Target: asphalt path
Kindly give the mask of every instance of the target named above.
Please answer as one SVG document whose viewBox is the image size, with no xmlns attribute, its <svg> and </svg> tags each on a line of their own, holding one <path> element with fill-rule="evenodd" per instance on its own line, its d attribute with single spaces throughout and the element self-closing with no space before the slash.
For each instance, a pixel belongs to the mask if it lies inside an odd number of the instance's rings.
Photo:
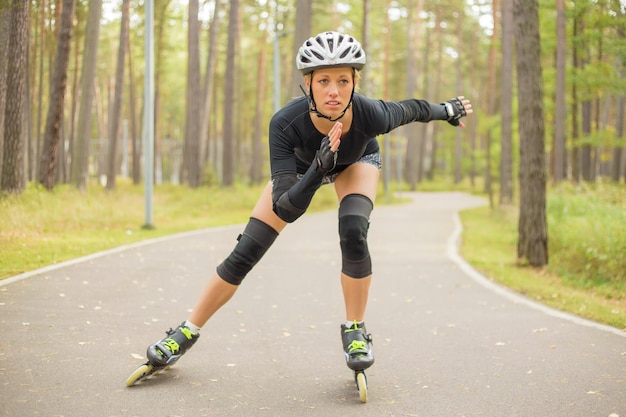
<svg viewBox="0 0 626 417">
<path fill-rule="evenodd" d="M 375 207 L 369 241 L 374 264 L 374 276 L 366 323 L 374 338 L 375 365 L 368 370 L 369 402 L 361 405 L 351 372 L 345 367 L 338 326 L 345 316 L 338 276 L 340 265 L 336 212 L 308 214 L 287 228 L 242 285 L 235 297 L 204 327 L 197 345 L 171 369 L 131 388 L 124 387 L 127 376 L 144 361 L 145 348 L 185 319 L 214 267 L 231 250 L 242 225 L 203 230 L 121 248 L 5 280 L 0 283 L 0 368 L 1 416 L 247 416 L 293 417 L 298 416 L 420 416 L 626 417 L 626 332 L 551 310 L 492 283 L 465 263 L 455 250 L 460 230 L 457 211 L 484 204 L 484 200 L 461 193 L 410 193 L 411 204 Z"/>
</svg>

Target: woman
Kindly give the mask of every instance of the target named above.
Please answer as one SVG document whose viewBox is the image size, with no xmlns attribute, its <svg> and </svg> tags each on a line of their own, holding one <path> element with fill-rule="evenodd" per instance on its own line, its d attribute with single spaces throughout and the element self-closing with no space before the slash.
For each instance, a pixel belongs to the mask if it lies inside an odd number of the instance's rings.
<svg viewBox="0 0 626 417">
<path fill-rule="evenodd" d="M 377 136 L 414 121 L 445 120 L 455 126 L 463 127 L 460 118 L 473 112 L 470 102 L 461 96 L 439 104 L 414 99 L 395 102 L 372 100 L 355 93 L 360 71 L 367 59 L 359 43 L 351 36 L 335 32 L 325 32 L 307 40 L 297 52 L 297 68 L 303 73 L 306 96 L 293 100 L 275 114 L 270 123 L 269 136 L 271 179 L 252 211 L 250 219 L 231 254 L 218 266 L 188 319 L 175 330 L 168 331 L 166 338 L 150 346 L 147 353 L 150 366 L 160 368 L 175 361 L 198 340 L 200 329 L 233 295 L 246 275 L 261 258 L 287 223 L 293 222 L 304 213 L 317 189 L 323 184 L 333 183 L 339 203 L 339 232 L 342 257 L 341 281 L 345 304 L 345 321 L 340 327 L 347 365 L 355 371 L 361 371 L 374 364 L 370 335 L 366 332 L 364 321 L 372 273 L 370 256 L 367 244 L 369 217 L 375 201 L 381 161 Z"/>
</svg>

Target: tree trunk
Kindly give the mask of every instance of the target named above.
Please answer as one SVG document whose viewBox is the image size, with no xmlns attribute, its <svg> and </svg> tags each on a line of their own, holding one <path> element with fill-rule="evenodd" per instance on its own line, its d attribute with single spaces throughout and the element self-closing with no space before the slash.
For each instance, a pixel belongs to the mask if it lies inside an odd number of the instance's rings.
<svg viewBox="0 0 626 417">
<path fill-rule="evenodd" d="M 494 29 L 490 39 L 490 43 L 488 59 L 487 78 L 487 83 L 485 99 L 485 105 L 488 116 L 493 117 L 496 111 L 496 100 L 497 54 L 498 35 L 497 31 L 499 27 L 498 23 L 499 1 L 493 0 L 492 6 L 493 12 Z M 490 205 L 493 206 L 493 187 L 491 149 L 492 144 L 493 128 L 490 127 L 487 131 L 485 137 L 485 151 L 486 155 L 485 174 L 485 191 L 489 198 Z"/>
<path fill-rule="evenodd" d="M 170 17 L 167 13 L 172 0 L 159 0 L 155 5 L 154 15 L 155 59 L 154 102 L 154 151 L 152 160 L 146 163 L 152 163 L 154 167 L 153 172 L 154 176 L 153 180 L 158 180 L 158 174 L 159 170 L 157 161 L 160 159 L 162 150 L 162 137 L 163 123 L 161 120 L 162 107 L 161 102 L 161 85 L 162 73 L 164 73 L 164 65 L 165 61 L 164 56 L 167 50 L 165 46 L 165 28 L 167 27 Z"/>
<path fill-rule="evenodd" d="M 583 181 L 590 182 L 593 180 L 592 158 L 592 148 L 588 141 L 591 135 L 592 127 L 592 104 L 591 100 L 586 99 L 581 103 L 582 109 L 581 113 L 582 121 L 582 131 L 584 142 L 581 148 L 581 160 L 580 164 L 582 177 Z"/>
<path fill-rule="evenodd" d="M 371 5 L 371 0 L 363 0 L 363 11 L 362 30 L 360 42 L 362 47 L 364 51 L 368 51 L 369 43 L 369 20 Z M 361 71 L 360 89 L 364 95 L 368 95 L 369 82 L 368 77 L 367 64 Z"/>
<path fill-rule="evenodd" d="M 70 55 L 75 0 L 63 0 L 60 28 L 58 33 L 57 52 L 53 79 L 51 87 L 50 102 L 46 122 L 44 138 L 44 146 L 41 158 L 39 174 L 39 179 L 41 183 L 46 189 L 50 190 L 54 187 L 58 152 L 58 147 L 60 139 L 61 126 L 63 121 L 63 114 L 65 97 L 65 93 L 67 85 L 67 72 Z"/>
<path fill-rule="evenodd" d="M 183 165 L 182 180 L 187 182 L 193 188 L 199 187 L 201 178 L 199 165 L 200 161 L 200 110 L 201 112 L 200 80 L 199 38 L 200 24 L 198 18 L 199 4 L 199 0 L 189 0 L 189 7 L 188 36 L 188 58 L 187 81 L 187 97 L 186 124 L 183 157 Z"/>
<path fill-rule="evenodd" d="M 510 1 L 506 0 L 502 2 L 502 63 L 501 86 L 501 142 L 500 177 L 500 194 L 499 204 L 504 205 L 513 203 L 513 155 L 512 132 L 513 111 L 512 107 L 513 87 L 513 14 L 512 5 Z"/>
<path fill-rule="evenodd" d="M 262 37 L 259 41 L 259 50 L 257 71 L 256 94 L 256 106 L 255 111 L 254 126 L 252 134 L 252 154 L 250 170 L 251 184 L 258 184 L 262 182 L 263 178 L 262 172 L 263 160 L 263 151 L 261 141 L 264 131 L 262 124 L 263 116 L 263 105 L 265 96 L 266 78 L 266 60 L 267 54 L 266 45 L 268 44 L 267 33 L 261 31 Z"/>
<path fill-rule="evenodd" d="M 131 47 L 130 36 L 128 36 L 126 40 L 127 44 L 128 64 L 129 96 L 129 109 L 131 150 L 132 160 L 132 180 L 135 185 L 139 184 L 141 178 L 140 169 L 140 150 L 141 148 L 138 136 L 137 122 L 136 95 L 136 86 L 134 72 L 132 52 Z"/>
<path fill-rule="evenodd" d="M 591 177 L 590 181 L 593 182 L 597 179 L 598 175 L 602 175 L 601 169 L 600 154 L 602 151 L 602 146 L 597 139 L 592 142 L 591 169 Z M 595 105 L 591 104 L 594 108 L 593 121 L 595 128 L 594 132 L 601 132 L 605 128 L 601 124 L 600 116 L 601 110 L 601 100 L 597 95 L 594 101 Z M 597 44 L 594 48 L 598 56 L 596 63 L 602 63 L 603 59 L 603 38 L 598 36 Z M 607 102 L 610 102 L 610 92 L 607 96 Z M 599 9 L 604 8 L 600 4 Z"/>
<path fill-rule="evenodd" d="M 457 29 L 456 33 L 457 39 L 457 50 L 458 56 L 456 59 L 456 89 L 458 95 L 463 91 L 462 72 L 462 54 L 464 50 L 463 37 L 463 23 L 462 14 L 460 14 L 457 23 Z M 455 134 L 454 166 L 454 183 L 459 184 L 462 180 L 463 176 L 462 169 L 463 143 L 463 129 L 457 128 Z"/>
<path fill-rule="evenodd" d="M 214 0 L 214 13 L 209 32 L 208 53 L 204 82 L 204 93 L 203 110 L 201 123 L 200 136 L 202 150 L 201 165 L 206 164 L 209 159 L 211 143 L 210 133 L 212 107 L 214 91 L 214 77 L 218 54 L 217 52 L 220 18 L 219 20 L 220 0 Z"/>
<path fill-rule="evenodd" d="M 28 11 L 30 1 L 14 0 L 11 4 L 11 18 L 8 51 L 5 121 L 3 159 L 0 189 L 10 193 L 19 194 L 25 189 L 24 142 L 23 138 L 24 120 L 24 108 L 25 102 L 24 98 L 26 86 L 28 33 Z"/>
<path fill-rule="evenodd" d="M 579 140 L 579 124 L 578 117 L 579 113 L 578 94 L 578 90 L 575 82 L 570 85 L 572 85 L 572 100 L 570 114 L 571 112 L 572 138 L 572 152 L 570 162 L 572 179 L 576 182 L 580 181 L 580 149 L 578 144 Z M 579 70 L 579 65 L 578 49 L 576 45 L 572 49 L 572 64 L 576 72 Z M 572 38 L 575 39 L 579 36 L 579 12 L 574 18 Z"/>
<path fill-rule="evenodd" d="M 626 93 L 622 92 L 617 99 L 618 101 L 616 119 L 616 134 L 617 142 L 613 152 L 613 160 L 611 177 L 614 182 L 619 182 L 623 171 L 625 183 L 626 181 L 626 171 L 623 166 L 624 142 L 624 133 L 625 99 Z M 619 40 L 623 43 L 626 39 L 626 12 L 623 8 L 617 7 L 615 8 L 620 11 L 618 17 L 621 24 L 617 30 Z M 622 68 L 618 71 L 623 84 L 626 81 L 626 57 L 623 56 L 618 58 L 618 65 Z"/>
<path fill-rule="evenodd" d="M 421 133 L 418 138 L 419 144 L 418 175 L 417 182 L 420 183 L 425 176 L 427 171 L 428 145 L 433 134 L 433 123 L 425 123 L 421 125 Z M 430 57 L 430 33 L 429 24 L 425 24 L 425 40 L 423 49 L 422 60 L 423 86 L 423 90 L 422 94 L 425 98 L 433 96 L 433 83 L 430 82 L 431 72 L 428 64 Z"/>
<path fill-rule="evenodd" d="M 587 97 L 581 102 L 581 114 L 582 120 L 581 124 L 583 137 L 584 142 L 580 150 L 580 163 L 581 173 L 583 181 L 589 182 L 592 181 L 592 148 L 588 141 L 591 134 L 592 112 L 592 104 L 591 99 Z M 580 35 L 583 40 L 582 49 L 585 51 L 583 59 L 581 59 L 581 68 L 584 72 L 585 67 L 590 61 L 590 56 L 591 52 L 588 45 L 588 42 L 584 39 L 586 30 L 585 14 L 582 13 L 580 21 Z"/>
<path fill-rule="evenodd" d="M 6 100 L 8 61 L 8 47 L 0 48 L 0 177 L 1 179 L 2 168 L 4 135 Z M 11 14 L 8 8 L 0 8 L 0 45 L 9 45 L 9 39 L 11 18 Z"/>
<path fill-rule="evenodd" d="M 306 39 L 307 39 L 312 35 L 311 31 L 312 23 L 312 0 L 296 0 L 295 34 L 293 40 L 294 42 L 293 51 L 297 52 Z M 292 85 L 290 93 L 290 97 L 297 97 L 302 94 L 300 87 L 302 81 L 302 77 L 295 64 L 291 66 L 292 81 Z M 275 80 L 275 82 L 282 82 L 279 80 Z"/>
<path fill-rule="evenodd" d="M 435 11 L 435 37 L 434 42 L 436 50 L 436 67 L 433 83 L 433 94 L 427 97 L 440 97 L 440 90 L 442 79 L 443 68 L 442 68 L 444 48 L 442 21 L 441 18 L 441 9 L 437 8 Z M 438 150 L 438 137 L 437 133 L 438 129 L 438 124 L 430 124 L 428 130 L 433 133 L 429 135 L 430 151 L 430 165 L 426 172 L 426 177 L 431 181 L 434 179 L 437 166 Z"/>
<path fill-rule="evenodd" d="M 74 149 L 74 145 L 76 132 L 76 118 L 77 114 L 79 93 L 78 94 L 80 57 L 83 55 L 80 46 L 83 40 L 80 35 L 81 32 L 74 29 L 73 39 L 73 57 L 74 65 L 72 77 L 72 85 L 70 94 L 71 100 L 71 104 L 69 120 L 68 149 Z M 64 143 L 60 148 L 63 152 L 63 158 L 59 160 L 59 167 L 57 171 L 62 175 L 57 177 L 57 181 L 65 183 L 69 182 L 70 174 L 69 169 L 71 165 L 69 156 L 71 152 L 67 153 Z M 81 21 L 81 16 L 80 3 L 76 3 L 74 12 L 77 21 Z"/>
<path fill-rule="evenodd" d="M 616 119 L 616 136 L 617 142 L 613 152 L 613 161 L 611 177 L 614 182 L 619 182 L 623 168 L 622 164 L 624 135 L 624 122 L 625 100 L 624 95 L 621 95 L 618 100 Z M 626 70 L 621 70 L 621 79 L 626 81 Z"/>
<path fill-rule="evenodd" d="M 476 184 L 477 167 L 476 160 L 477 148 L 478 126 L 480 121 L 475 113 L 472 117 L 476 120 L 470 124 L 469 135 L 470 136 L 469 143 L 470 150 L 469 161 L 469 176 L 471 189 L 474 189 Z M 479 34 L 475 30 L 472 36 L 472 42 L 470 46 L 471 50 L 473 51 L 477 50 L 478 46 L 482 41 Z M 479 85 L 479 80 L 481 76 L 478 71 L 470 71 L 469 78 L 470 86 Z M 470 63 L 470 68 L 478 68 L 482 59 L 478 54 L 472 53 L 469 54 L 471 62 Z"/>
<path fill-rule="evenodd" d="M 554 159 L 554 169 L 553 167 L 554 182 L 558 183 L 564 180 L 566 175 L 566 156 L 565 133 L 566 111 L 565 89 L 566 75 L 566 63 L 565 56 L 567 47 L 566 42 L 566 28 L 565 5 L 565 0 L 556 0 L 557 12 L 557 39 L 556 62 L 556 92 L 555 115 Z"/>
<path fill-rule="evenodd" d="M 543 103 L 543 94 L 538 7 L 538 0 L 514 0 L 514 8 L 515 36 L 517 47 L 518 111 L 520 142 L 520 167 L 519 171 L 520 191 L 520 210 L 518 230 L 519 234 L 518 247 L 518 258 L 535 267 L 545 266 L 548 261 L 548 250 L 546 212 L 545 134 Z"/>
<path fill-rule="evenodd" d="M 39 62 L 38 75 L 37 98 L 37 120 L 35 130 L 34 138 L 36 141 L 36 147 L 38 148 L 42 141 L 42 129 L 41 127 L 42 123 L 44 100 L 43 101 L 44 87 L 44 75 L 46 40 L 46 12 L 47 4 L 46 0 L 42 0 L 40 5 L 41 17 L 39 28 L 39 49 L 38 58 Z M 32 80 L 36 79 L 33 75 Z"/>
<path fill-rule="evenodd" d="M 122 99 L 124 87 L 124 72 L 127 40 L 129 33 L 129 6 L 130 0 L 123 0 L 118 52 L 114 95 L 112 101 L 111 110 L 109 114 L 109 119 L 108 140 L 109 144 L 108 151 L 108 163 L 106 188 L 110 190 L 115 189 L 116 183 L 116 176 L 118 169 L 118 145 L 120 129 L 120 124 L 122 104 Z"/>
<path fill-rule="evenodd" d="M 406 76 L 406 96 L 410 98 L 414 96 L 416 92 L 418 75 L 417 58 L 418 51 L 416 47 L 419 43 L 418 41 L 421 34 L 421 15 L 424 5 L 424 0 L 419 0 L 416 9 L 412 1 L 409 5 L 409 23 L 407 33 L 407 53 Z M 410 189 L 414 191 L 417 188 L 418 176 L 419 143 L 418 138 L 420 134 L 420 126 L 416 123 L 412 123 L 405 126 L 404 131 L 407 137 L 405 156 L 405 180 L 409 183 Z"/>
<path fill-rule="evenodd" d="M 235 140 L 234 129 L 235 89 L 235 60 L 238 29 L 239 0 L 230 0 L 227 55 L 226 64 L 226 71 L 224 95 L 224 125 L 223 129 L 224 133 L 223 144 L 223 185 L 228 187 L 234 185 L 234 144 Z"/>
<path fill-rule="evenodd" d="M 89 153 L 91 125 L 92 107 L 94 97 L 95 79 L 96 72 L 101 10 L 102 10 L 102 0 L 90 0 L 86 31 L 80 88 L 81 92 L 76 139 L 76 147 L 72 159 L 72 180 L 78 189 L 85 190 L 87 186 L 89 162 Z"/>
</svg>

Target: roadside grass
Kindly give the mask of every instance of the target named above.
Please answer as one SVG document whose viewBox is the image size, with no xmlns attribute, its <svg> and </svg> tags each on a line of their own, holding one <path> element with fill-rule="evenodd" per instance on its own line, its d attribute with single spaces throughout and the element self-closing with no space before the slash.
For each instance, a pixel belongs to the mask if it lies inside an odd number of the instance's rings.
<svg viewBox="0 0 626 417">
<path fill-rule="evenodd" d="M 185 186 L 159 185 L 154 188 L 153 199 L 152 229 L 142 227 L 145 223 L 145 203 L 143 186 L 137 186 L 123 180 L 118 180 L 116 190 L 108 191 L 93 182 L 84 193 L 69 185 L 59 185 L 51 192 L 31 183 L 20 196 L 7 195 L 0 197 L 0 279 L 115 247 L 140 241 L 181 232 L 216 226 L 245 223 L 264 185 L 248 187 L 239 185 L 231 188 L 205 187 L 194 189 Z M 336 206 L 336 198 L 332 187 L 322 187 L 313 200 L 310 210 L 315 211 Z"/>
<path fill-rule="evenodd" d="M 479 208 L 462 212 L 463 231 L 461 252 L 463 257 L 478 270 L 495 281 L 547 305 L 622 329 L 626 328 L 626 197 L 624 185 L 601 184 L 586 186 L 566 184 L 548 192 L 548 227 L 550 264 L 547 268 L 536 269 L 518 264 L 516 257 L 517 225 L 517 207 Z M 264 186 L 204 187 L 194 189 L 184 186 L 156 185 L 153 196 L 153 229 L 142 228 L 145 222 L 143 186 L 136 186 L 120 178 L 116 191 L 107 191 L 93 182 L 84 193 L 69 185 L 60 185 L 50 192 L 31 183 L 20 196 L 0 195 L 0 279 L 122 245 L 181 232 L 216 226 L 245 223 Z M 310 211 L 319 211 L 338 207 L 333 187 L 322 187 L 313 200 Z M 456 190 L 474 192 L 481 185 L 464 183 L 451 187 L 449 182 L 439 180 L 420 184 L 419 191 Z M 394 204 L 400 201 L 384 191 L 380 186 L 377 204 Z M 407 187 L 391 184 L 391 192 Z"/>
<path fill-rule="evenodd" d="M 460 216 L 464 227 L 461 252 L 463 257 L 478 270 L 495 281 L 544 304 L 602 323 L 626 330 L 626 199 L 624 186 L 599 184 L 592 186 L 566 184 L 549 191 L 547 212 L 548 232 L 549 266 L 539 269 L 518 264 L 516 247 L 518 212 L 517 207 L 479 208 L 462 212 Z"/>
</svg>

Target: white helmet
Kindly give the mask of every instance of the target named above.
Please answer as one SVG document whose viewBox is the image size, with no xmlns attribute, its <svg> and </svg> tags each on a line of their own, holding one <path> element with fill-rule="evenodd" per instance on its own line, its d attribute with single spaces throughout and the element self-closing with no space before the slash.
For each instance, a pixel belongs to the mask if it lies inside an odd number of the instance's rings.
<svg viewBox="0 0 626 417">
<path fill-rule="evenodd" d="M 309 74 L 315 70 L 322 68 L 335 67 L 351 67 L 358 70 L 362 69 L 366 62 L 366 56 L 359 42 L 351 36 L 336 32 L 329 31 L 318 34 L 314 37 L 309 38 L 299 49 L 296 59 L 297 69 L 301 71 L 303 75 Z"/>
</svg>

